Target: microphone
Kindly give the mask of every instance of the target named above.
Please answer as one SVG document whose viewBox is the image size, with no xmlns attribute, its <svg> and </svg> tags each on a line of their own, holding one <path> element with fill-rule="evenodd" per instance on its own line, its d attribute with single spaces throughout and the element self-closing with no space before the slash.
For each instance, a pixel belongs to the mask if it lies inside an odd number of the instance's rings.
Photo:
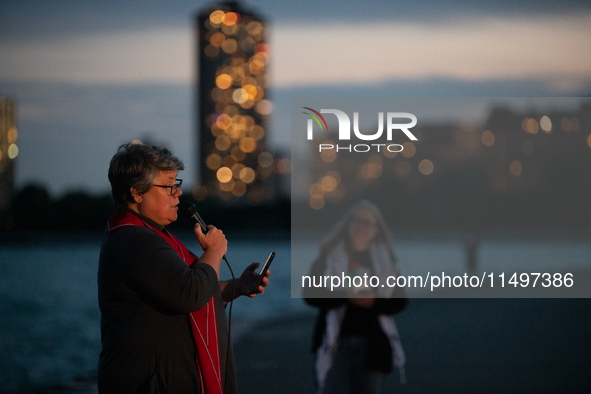
<svg viewBox="0 0 591 394">
<path fill-rule="evenodd" d="M 203 234 L 206 234 L 208 231 L 207 225 L 205 223 L 198 213 L 195 204 L 187 201 L 180 204 L 180 210 L 183 215 L 190 220 L 195 224 L 200 224 Z M 233 279 L 234 275 L 225 255 L 224 254 L 223 258 L 226 262 L 231 272 Z"/>
<path fill-rule="evenodd" d="M 208 229 L 204 221 L 197 212 L 195 204 L 188 201 L 181 203 L 180 207 L 181 213 L 195 224 L 200 224 L 203 234 L 207 233 Z"/>
</svg>

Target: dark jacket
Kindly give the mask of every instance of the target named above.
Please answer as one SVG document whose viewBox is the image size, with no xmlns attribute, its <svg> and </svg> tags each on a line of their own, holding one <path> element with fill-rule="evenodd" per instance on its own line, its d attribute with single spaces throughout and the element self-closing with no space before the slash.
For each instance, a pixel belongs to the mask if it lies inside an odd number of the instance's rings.
<svg viewBox="0 0 591 394">
<path fill-rule="evenodd" d="M 194 264 L 191 268 L 160 235 L 148 227 L 130 226 L 105 234 L 101 247 L 98 272 L 99 304 L 101 312 L 101 333 L 102 347 L 98 369 L 98 387 L 100 393 L 200 393 L 201 389 L 196 360 L 196 351 L 188 313 L 202 308 L 211 297 L 215 298 L 221 365 L 224 376 L 226 394 L 236 392 L 235 372 L 231 346 L 228 342 L 228 326 L 216 272 L 213 268 L 205 264 Z"/>
<path fill-rule="evenodd" d="M 368 344 L 369 348 L 367 356 L 368 366 L 371 370 L 386 373 L 392 371 L 393 367 L 391 346 L 387 337 L 381 329 L 378 318 L 380 314 L 393 315 L 404 309 L 407 303 L 407 298 L 400 294 L 395 294 L 394 298 L 376 298 L 374 306 L 368 311 L 364 311 L 366 317 Z M 321 345 L 323 336 L 326 329 L 326 315 L 329 310 L 347 304 L 348 312 L 357 307 L 347 302 L 346 293 L 323 288 L 315 288 L 305 287 L 302 292 L 307 304 L 320 308 L 316 323 L 312 346 L 312 352 L 316 352 Z M 326 269 L 326 256 L 321 256 L 315 262 L 310 273 L 311 276 L 322 276 Z"/>
</svg>

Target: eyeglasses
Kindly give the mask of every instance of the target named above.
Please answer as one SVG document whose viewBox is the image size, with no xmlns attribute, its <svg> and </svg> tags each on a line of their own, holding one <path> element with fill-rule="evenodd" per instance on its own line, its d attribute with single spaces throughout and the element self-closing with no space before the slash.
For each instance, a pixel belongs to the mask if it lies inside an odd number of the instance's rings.
<svg viewBox="0 0 591 394">
<path fill-rule="evenodd" d="M 170 186 L 160 185 L 153 185 L 153 186 L 162 188 L 169 189 L 169 194 L 170 196 L 174 196 L 178 192 L 182 185 L 183 180 L 181 179 L 175 179 L 176 183 L 175 184 Z"/>
</svg>

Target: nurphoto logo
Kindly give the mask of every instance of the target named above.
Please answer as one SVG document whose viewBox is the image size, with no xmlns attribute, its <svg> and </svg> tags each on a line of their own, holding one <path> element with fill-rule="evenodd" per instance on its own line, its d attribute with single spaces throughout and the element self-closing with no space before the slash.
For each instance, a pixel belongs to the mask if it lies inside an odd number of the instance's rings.
<svg viewBox="0 0 591 394">
<path fill-rule="evenodd" d="M 375 149 L 379 152 L 383 148 L 391 152 L 402 152 L 403 146 L 399 144 L 391 143 L 393 136 L 395 130 L 400 130 L 412 141 L 417 141 L 416 136 L 409 130 L 417 124 L 417 119 L 415 115 L 405 112 L 387 112 L 385 117 L 383 112 L 378 112 L 378 131 L 368 134 L 360 132 L 359 123 L 359 112 L 353 112 L 353 133 L 356 138 L 363 141 L 375 141 L 382 137 L 384 130 L 384 118 L 386 119 L 386 138 L 389 143 L 355 144 L 343 145 L 328 143 L 323 143 L 319 144 L 319 153 L 324 149 L 336 149 L 336 151 L 365 152 Z M 320 130 L 329 132 L 327 122 L 322 114 L 332 114 L 337 117 L 338 125 L 338 137 L 339 141 L 350 141 L 352 138 L 350 118 L 345 112 L 337 109 L 321 109 L 318 111 L 308 107 L 302 107 L 311 112 L 302 112 L 310 117 L 307 121 L 307 140 L 314 140 L 314 121 L 318 124 Z M 401 119 L 410 120 L 410 122 L 400 123 Z"/>
</svg>

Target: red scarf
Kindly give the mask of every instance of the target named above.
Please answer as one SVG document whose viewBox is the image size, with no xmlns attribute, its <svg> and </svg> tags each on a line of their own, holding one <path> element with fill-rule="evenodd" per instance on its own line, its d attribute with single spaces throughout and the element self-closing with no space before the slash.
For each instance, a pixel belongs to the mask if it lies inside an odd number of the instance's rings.
<svg viewBox="0 0 591 394">
<path fill-rule="evenodd" d="M 209 394 L 223 394 L 222 379 L 216 313 L 213 296 L 204 307 L 189 314 L 197 354 L 196 358 L 201 384 L 201 392 Z M 127 226 L 143 226 L 151 229 L 168 242 L 168 243 L 189 266 L 199 261 L 180 241 L 165 229 L 163 232 L 145 222 L 138 217 L 128 212 L 118 209 L 111 217 L 107 225 L 107 232 L 111 232 L 119 228 Z"/>
</svg>

